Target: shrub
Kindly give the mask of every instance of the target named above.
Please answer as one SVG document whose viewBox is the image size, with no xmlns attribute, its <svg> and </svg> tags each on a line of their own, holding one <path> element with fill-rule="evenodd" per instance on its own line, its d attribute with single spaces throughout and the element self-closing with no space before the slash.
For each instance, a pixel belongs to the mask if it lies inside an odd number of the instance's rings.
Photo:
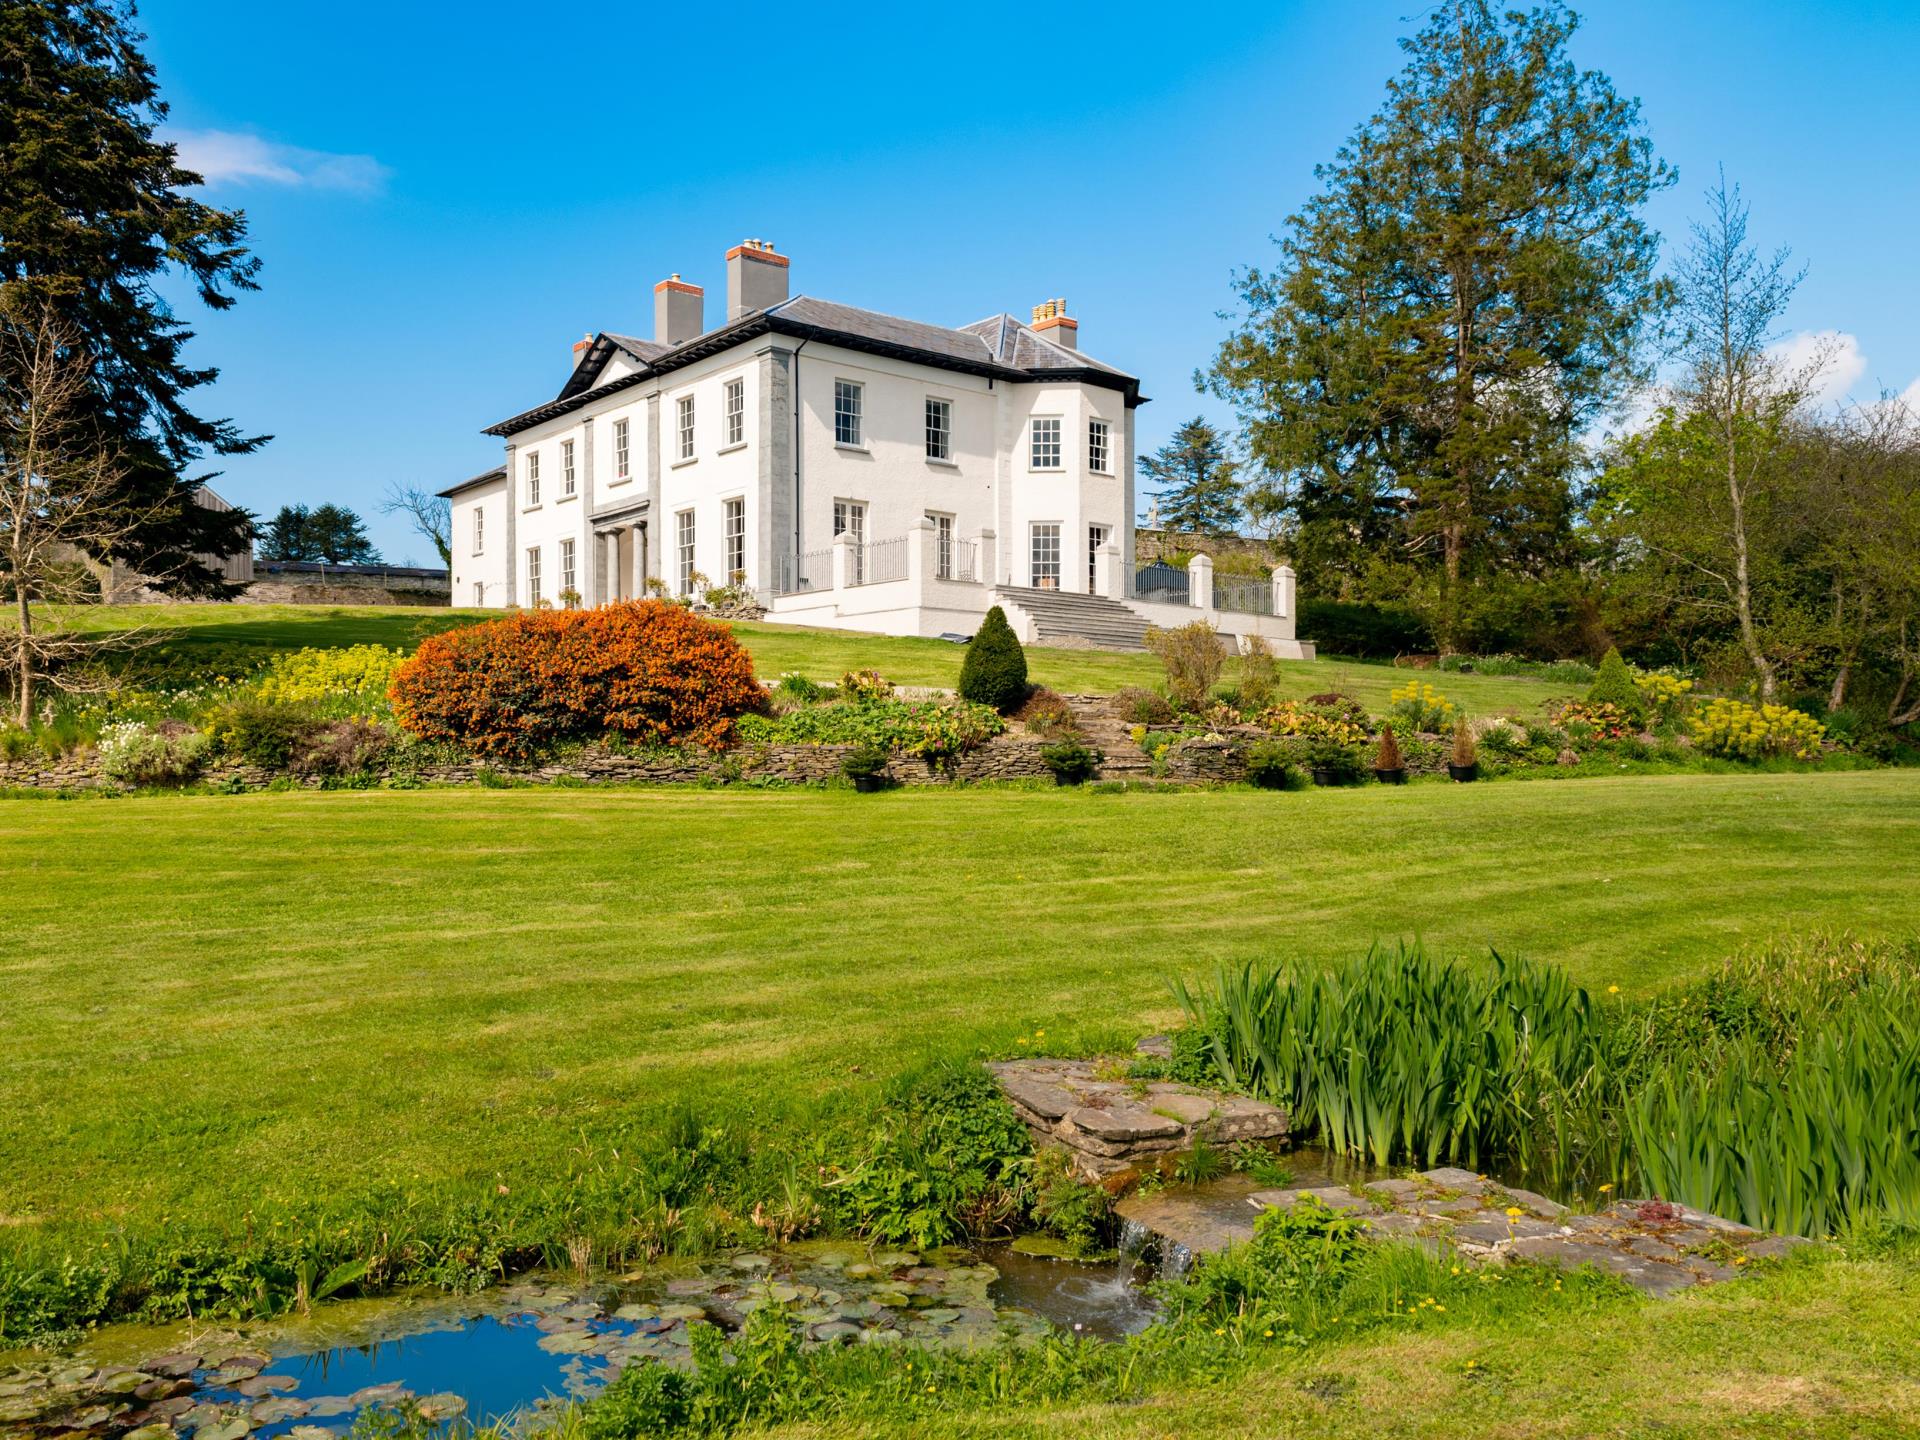
<svg viewBox="0 0 1920 1440">
<path fill-rule="evenodd" d="M 1500 756 L 1513 756 L 1519 754 L 1527 747 L 1529 736 L 1527 731 L 1511 720 L 1501 717 L 1493 717 L 1482 722 L 1478 728 L 1477 737 L 1480 747 L 1488 753 Z"/>
<path fill-rule="evenodd" d="M 894 692 L 894 685 L 875 670 L 850 670 L 843 674 L 839 683 L 839 691 L 841 698 L 857 703 L 890 698 Z"/>
<path fill-rule="evenodd" d="M 1464 716 L 1454 725 L 1451 755 L 1451 764 L 1457 768 L 1466 768 L 1476 765 L 1478 761 L 1477 747 L 1471 725 Z"/>
<path fill-rule="evenodd" d="M 1424 622 L 1411 610 L 1401 606 L 1365 604 L 1320 600 L 1302 600 L 1299 605 L 1299 632 L 1302 638 L 1313 640 L 1322 653 L 1363 658 L 1389 658 L 1406 653 L 1429 653 L 1435 648 L 1433 635 Z"/>
<path fill-rule="evenodd" d="M 309 703 L 275 703 L 268 700 L 242 697 L 216 711 L 209 726 L 211 736 L 225 753 L 268 769 L 279 770 L 287 768 L 296 752 L 318 731 L 322 723 Z"/>
<path fill-rule="evenodd" d="M 1063 697 L 1045 687 L 1037 687 L 1030 694 L 1015 716 L 1031 732 L 1044 738 L 1063 738 L 1078 734 L 1078 727 L 1071 709 Z"/>
<path fill-rule="evenodd" d="M 1382 726 L 1373 765 L 1375 771 L 1397 771 L 1405 768 L 1403 758 L 1394 732 L 1391 726 Z"/>
<path fill-rule="evenodd" d="M 1270 741 L 1262 741 L 1249 746 L 1246 755 L 1246 775 L 1250 783 L 1265 789 L 1286 789 L 1293 774 L 1292 755 L 1281 745 Z"/>
<path fill-rule="evenodd" d="M 1692 680 L 1663 672 L 1650 672 L 1634 675 L 1634 682 L 1646 710 L 1665 723 L 1673 723 L 1683 718 L 1691 703 Z"/>
<path fill-rule="evenodd" d="M 1171 723 L 1175 717 L 1175 713 L 1165 697 L 1156 692 L 1138 687 L 1129 687 L 1121 690 L 1111 697 L 1110 705 L 1120 718 L 1132 724 L 1141 725 L 1163 725 Z"/>
<path fill-rule="evenodd" d="M 393 675 L 406 659 L 404 651 L 371 644 L 337 648 L 306 648 L 277 655 L 254 684 L 261 701 L 280 704 L 311 704 L 334 710 L 362 713 L 384 710 Z"/>
<path fill-rule="evenodd" d="M 163 722 L 153 727 L 137 722 L 124 722 L 108 726 L 97 743 L 102 772 L 111 780 L 124 785 L 139 786 L 181 785 L 194 777 L 210 745 L 206 736 L 179 722 Z"/>
<path fill-rule="evenodd" d="M 1245 638 L 1240 663 L 1240 679 L 1237 700 L 1240 709 L 1245 712 L 1256 712 L 1269 706 L 1273 701 L 1278 682 L 1278 664 L 1265 638 L 1257 634 Z"/>
<path fill-rule="evenodd" d="M 1158 657 L 1165 668 L 1168 694 L 1174 705 L 1184 711 L 1197 712 L 1205 705 L 1223 670 L 1225 659 L 1218 633 L 1211 624 L 1202 620 L 1176 628 L 1148 627 L 1145 638 L 1148 649 Z"/>
<path fill-rule="evenodd" d="M 816 705 L 772 717 L 749 715 L 738 721 L 737 734 L 748 743 L 850 744 L 871 743 L 890 750 L 899 750 L 932 761 L 944 761 L 978 747 L 1005 729 L 1005 723 L 992 708 L 967 702 L 905 701 L 889 699 L 855 704 Z"/>
<path fill-rule="evenodd" d="M 525 612 L 428 638 L 395 675 L 391 692 L 396 715 L 408 730 L 424 739 L 456 742 L 482 754 L 522 758 L 559 741 L 613 734 L 645 742 L 720 745 L 731 739 L 736 719 L 763 706 L 766 696 L 754 677 L 751 658 L 726 627 L 694 616 L 682 607 L 651 600 L 620 603 L 591 610 Z"/>
<path fill-rule="evenodd" d="M 1010 713 L 1025 700 L 1028 688 L 1028 671 L 1024 651 L 1000 607 L 992 607 L 967 647 L 960 674 L 959 693 L 966 700 L 991 707 L 1002 714 Z"/>
<path fill-rule="evenodd" d="M 1390 717 L 1412 733 L 1441 734 L 1453 726 L 1457 713 L 1456 707 L 1445 696 L 1429 683 L 1415 680 L 1393 690 L 1390 695 Z"/>
<path fill-rule="evenodd" d="M 798 708 L 819 703 L 826 696 L 826 688 L 799 672 L 785 672 L 771 689 L 770 696 L 777 708 L 787 709 Z"/>
<path fill-rule="evenodd" d="M 1308 763 L 1317 773 L 1315 778 L 1338 784 L 1346 784 L 1359 779 L 1363 768 L 1360 755 L 1355 746 L 1328 736 L 1315 739 L 1309 744 L 1307 752 Z"/>
<path fill-rule="evenodd" d="M 882 746 L 868 742 L 863 742 L 852 749 L 844 758 L 841 765 L 842 773 L 848 777 L 857 779 L 875 777 L 883 772 L 890 758 L 890 752 Z"/>
<path fill-rule="evenodd" d="M 1688 728 L 1695 745 L 1705 753 L 1749 760 L 1790 756 L 1802 760 L 1818 758 L 1826 728 L 1805 713 L 1774 703 L 1756 707 L 1728 699 L 1714 699 L 1695 713 Z"/>
<path fill-rule="evenodd" d="M 1080 783 L 1092 777 L 1102 758 L 1101 753 L 1077 739 L 1069 738 L 1042 747 L 1040 754 L 1043 762 L 1061 783 Z"/>
<path fill-rule="evenodd" d="M 291 768 L 297 774 L 326 777 L 341 777 L 363 774 L 372 770 L 392 746 L 392 735 L 379 722 L 364 718 L 351 718 L 327 723 L 303 739 L 291 760 Z"/>
<path fill-rule="evenodd" d="M 1557 711 L 1557 721 L 1575 739 L 1619 740 L 1637 732 L 1637 723 L 1631 714 L 1612 704 L 1571 700 Z"/>
<path fill-rule="evenodd" d="M 1637 724 L 1643 719 L 1646 709 L 1646 702 L 1618 648 L 1613 646 L 1605 653 L 1595 679 L 1586 696 L 1587 703 L 1595 705 L 1612 705 L 1628 716 Z"/>
<path fill-rule="evenodd" d="M 1364 743 L 1369 734 L 1363 712 L 1357 716 L 1344 706 L 1327 706 L 1309 702 L 1283 701 L 1268 708 L 1255 717 L 1255 723 L 1277 735 L 1331 739 L 1350 746 Z"/>
</svg>

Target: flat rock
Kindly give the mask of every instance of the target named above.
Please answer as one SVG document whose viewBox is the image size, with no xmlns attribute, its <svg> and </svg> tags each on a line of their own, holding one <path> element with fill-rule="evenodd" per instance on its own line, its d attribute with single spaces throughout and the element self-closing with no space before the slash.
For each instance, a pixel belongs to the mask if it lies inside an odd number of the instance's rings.
<svg viewBox="0 0 1920 1440">
<path fill-rule="evenodd" d="M 1475 1194 L 1483 1192 L 1487 1187 L 1488 1182 L 1476 1173 L 1459 1167 L 1443 1167 L 1421 1172 L 1421 1177 L 1432 1185 L 1444 1189 Z"/>
<path fill-rule="evenodd" d="M 1078 1100 L 1063 1087 L 1040 1078 L 1017 1074 L 1000 1076 L 1000 1085 L 1010 1100 L 1048 1121 L 1059 1120 L 1079 1104 Z"/>
<path fill-rule="evenodd" d="M 1069 1112 L 1065 1119 L 1079 1129 L 1108 1141 L 1122 1144 L 1144 1140 L 1175 1138 L 1183 1134 L 1186 1127 L 1180 1119 L 1155 1113 L 1139 1105 L 1116 1105 L 1110 1108 L 1098 1108 L 1084 1105 Z"/>
<path fill-rule="evenodd" d="M 1528 1190 L 1502 1186 L 1500 1190 L 1510 1201 L 1527 1209 L 1536 1215 L 1548 1218 L 1556 1218 L 1567 1213 L 1567 1207 L 1544 1196 Z"/>
</svg>

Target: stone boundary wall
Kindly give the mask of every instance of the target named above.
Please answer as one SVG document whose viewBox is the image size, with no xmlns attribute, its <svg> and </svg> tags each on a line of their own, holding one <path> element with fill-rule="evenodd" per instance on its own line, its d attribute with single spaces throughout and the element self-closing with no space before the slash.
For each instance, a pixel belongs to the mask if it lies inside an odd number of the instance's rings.
<svg viewBox="0 0 1920 1440">
<path fill-rule="evenodd" d="M 851 745 L 742 745 L 714 754 L 628 755 L 591 749 L 568 760 L 521 767 L 480 760 L 406 767 L 379 767 L 370 773 L 374 783 L 402 778 L 426 784 L 477 784 L 483 772 L 529 782 L 680 784 L 755 781 L 818 784 L 838 778 Z M 1007 780 L 1051 780 L 1052 774 L 1040 756 L 1046 741 L 1002 736 L 957 759 L 950 768 L 933 767 L 912 756 L 895 755 L 883 773 L 897 785 L 912 786 Z M 102 775 L 96 755 L 89 752 L 53 760 L 40 757 L 0 761 L 0 788 L 58 791 L 110 790 L 116 787 Z M 1244 747 L 1232 741 L 1188 740 L 1170 750 L 1162 780 L 1174 783 L 1220 783 L 1245 779 Z M 202 769 L 197 784 L 262 789 L 284 778 L 283 773 L 248 764 L 216 762 Z M 1114 777 L 1141 778 L 1137 765 L 1113 766 Z M 306 788 L 321 788 L 322 780 L 312 776 L 300 781 Z"/>
<path fill-rule="evenodd" d="M 451 600 L 451 581 L 403 574 L 364 574 L 333 571 L 319 573 L 263 572 L 231 604 L 387 605 L 447 608 Z"/>
</svg>

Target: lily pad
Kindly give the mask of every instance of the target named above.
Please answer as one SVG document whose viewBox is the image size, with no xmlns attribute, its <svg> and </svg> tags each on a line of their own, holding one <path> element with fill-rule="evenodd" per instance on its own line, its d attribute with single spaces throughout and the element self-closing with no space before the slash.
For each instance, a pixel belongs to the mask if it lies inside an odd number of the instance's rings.
<svg viewBox="0 0 1920 1440">
<path fill-rule="evenodd" d="M 427 1420 L 437 1422 L 451 1419 L 463 1413 L 467 1407 L 467 1401 L 461 1396 L 451 1392 L 442 1392 L 424 1397 L 417 1402 L 420 1415 Z"/>
<path fill-rule="evenodd" d="M 554 1354 L 586 1354 L 594 1348 L 599 1337 L 584 1329 L 562 1331 L 546 1335 L 538 1342 L 541 1350 Z"/>
<path fill-rule="evenodd" d="M 171 1440 L 173 1432 L 170 1426 L 157 1422 L 144 1425 L 127 1432 L 121 1440 Z"/>
<path fill-rule="evenodd" d="M 256 1425 L 266 1426 L 277 1424 L 290 1419 L 304 1418 L 310 1409 L 308 1403 L 297 1398 L 276 1396 L 259 1401 L 252 1409 L 251 1416 Z"/>
<path fill-rule="evenodd" d="M 249 1435 L 253 1427 L 250 1418 L 243 1416 L 236 1416 L 212 1426 L 199 1429 L 195 1432 L 196 1440 L 240 1440 Z"/>
</svg>

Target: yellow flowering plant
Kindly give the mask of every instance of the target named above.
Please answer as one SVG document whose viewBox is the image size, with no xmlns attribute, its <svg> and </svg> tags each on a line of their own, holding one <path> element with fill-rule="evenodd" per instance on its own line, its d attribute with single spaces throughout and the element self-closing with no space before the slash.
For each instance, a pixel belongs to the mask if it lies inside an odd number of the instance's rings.
<svg viewBox="0 0 1920 1440">
<path fill-rule="evenodd" d="M 1657 671 L 1634 674 L 1634 683 L 1649 711 L 1660 720 L 1673 723 L 1683 718 L 1692 705 L 1693 680 Z"/>
<path fill-rule="evenodd" d="M 1416 680 L 1391 691 L 1389 716 L 1411 733 L 1439 734 L 1452 730 L 1458 715 L 1456 706 L 1430 683 Z"/>
<path fill-rule="evenodd" d="M 387 709 L 387 695 L 394 673 L 407 657 L 404 651 L 371 644 L 337 648 L 304 648 L 276 656 L 254 684 L 259 699 L 272 704 L 309 705 L 343 716 L 381 713 Z"/>
<path fill-rule="evenodd" d="M 1754 706 L 1730 699 L 1713 699 L 1694 713 L 1688 728 L 1694 743 L 1703 753 L 1747 760 L 1788 757 L 1809 761 L 1819 758 L 1826 727 L 1803 712 L 1776 704 Z"/>
</svg>

